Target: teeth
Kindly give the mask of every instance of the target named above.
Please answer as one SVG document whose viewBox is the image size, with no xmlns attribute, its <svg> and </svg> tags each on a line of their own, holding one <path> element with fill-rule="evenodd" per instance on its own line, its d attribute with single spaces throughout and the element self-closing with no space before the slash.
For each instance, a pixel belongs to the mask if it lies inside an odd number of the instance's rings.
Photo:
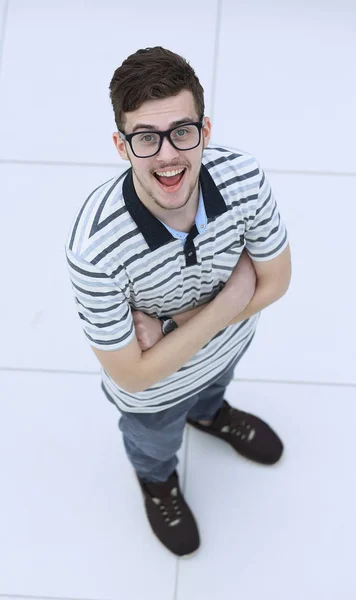
<svg viewBox="0 0 356 600">
<path fill-rule="evenodd" d="M 161 172 L 156 171 L 156 173 L 160 176 L 171 177 L 176 175 L 184 171 L 184 168 L 181 169 L 173 171 Z"/>
</svg>

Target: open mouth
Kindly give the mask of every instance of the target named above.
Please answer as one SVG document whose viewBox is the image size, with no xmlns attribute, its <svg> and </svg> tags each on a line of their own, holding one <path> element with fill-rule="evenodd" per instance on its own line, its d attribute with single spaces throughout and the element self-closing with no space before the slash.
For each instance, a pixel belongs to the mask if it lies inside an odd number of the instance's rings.
<svg viewBox="0 0 356 600">
<path fill-rule="evenodd" d="M 154 176 L 156 180 L 160 186 L 163 190 L 169 192 L 174 192 L 179 190 L 181 186 L 186 172 L 186 168 L 182 168 L 167 172 L 154 172 Z"/>
</svg>

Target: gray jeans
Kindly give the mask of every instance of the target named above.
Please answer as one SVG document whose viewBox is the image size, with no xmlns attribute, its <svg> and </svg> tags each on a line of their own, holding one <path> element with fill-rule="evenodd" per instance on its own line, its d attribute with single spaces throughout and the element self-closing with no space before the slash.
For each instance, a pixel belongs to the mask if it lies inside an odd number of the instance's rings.
<svg viewBox="0 0 356 600">
<path fill-rule="evenodd" d="M 146 481 L 157 482 L 166 481 L 178 464 L 176 453 L 181 446 L 187 417 L 193 420 L 207 420 L 212 419 L 223 404 L 225 389 L 233 377 L 235 367 L 250 344 L 251 339 L 244 350 L 243 354 L 216 379 L 213 384 L 175 406 L 156 413 L 133 413 L 120 411 L 121 416 L 117 425 L 123 434 L 123 440 L 127 456 L 140 478 Z"/>
</svg>

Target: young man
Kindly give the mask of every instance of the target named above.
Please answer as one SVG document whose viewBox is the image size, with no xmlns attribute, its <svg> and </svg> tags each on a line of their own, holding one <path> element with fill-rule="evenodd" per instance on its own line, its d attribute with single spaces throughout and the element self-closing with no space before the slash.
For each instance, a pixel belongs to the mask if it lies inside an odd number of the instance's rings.
<svg viewBox="0 0 356 600">
<path fill-rule="evenodd" d="M 116 405 L 121 414 L 119 425 L 128 457 L 134 468 L 144 496 L 147 515 L 153 531 L 166 547 L 178 556 L 192 554 L 200 545 L 197 523 L 180 490 L 177 472 L 177 451 L 181 445 L 186 422 L 227 442 L 240 454 L 263 464 L 275 464 L 282 454 L 282 442 L 269 426 L 259 418 L 231 407 L 223 397 L 238 362 L 252 341 L 261 310 L 281 297 L 288 289 L 291 271 L 287 234 L 266 176 L 255 158 L 246 152 L 208 146 L 212 124 L 204 112 L 203 88 L 190 65 L 181 57 L 160 47 L 141 49 L 129 57 L 115 72 L 109 87 L 118 131 L 113 134 L 114 143 L 122 159 L 129 161 L 131 166 L 125 173 L 98 186 L 89 196 L 76 216 L 65 248 L 78 311 L 85 334 L 101 365 L 102 388 L 108 399 Z"/>
</svg>

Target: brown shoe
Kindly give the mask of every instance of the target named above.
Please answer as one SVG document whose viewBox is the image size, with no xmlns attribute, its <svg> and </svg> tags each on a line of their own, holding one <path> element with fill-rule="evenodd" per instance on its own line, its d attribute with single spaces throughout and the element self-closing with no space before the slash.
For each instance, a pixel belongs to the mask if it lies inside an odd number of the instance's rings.
<svg viewBox="0 0 356 600">
<path fill-rule="evenodd" d="M 272 465 L 279 461 L 283 452 L 283 443 L 270 426 L 261 419 L 249 413 L 231 407 L 225 399 L 220 410 L 219 410 L 210 426 L 205 426 L 188 418 L 187 421 L 190 425 L 200 430 L 215 436 L 229 443 L 238 453 L 247 458 L 256 462 L 267 465 Z"/>
<path fill-rule="evenodd" d="M 139 482 L 145 499 L 145 507 L 148 519 L 153 532 L 166 548 L 176 555 L 181 557 L 191 555 L 196 552 L 200 545 L 199 533 L 196 521 L 179 488 L 178 475 L 175 470 L 166 482 L 153 482 L 147 483 L 141 480 L 136 473 Z"/>
</svg>

